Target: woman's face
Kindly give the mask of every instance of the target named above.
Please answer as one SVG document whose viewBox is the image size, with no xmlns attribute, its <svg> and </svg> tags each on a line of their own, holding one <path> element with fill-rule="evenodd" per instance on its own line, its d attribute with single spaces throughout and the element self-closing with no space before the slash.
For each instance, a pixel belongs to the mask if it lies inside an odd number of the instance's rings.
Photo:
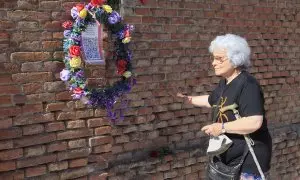
<svg viewBox="0 0 300 180">
<path fill-rule="evenodd" d="M 227 51 L 224 49 L 219 49 L 217 50 L 216 50 L 212 53 L 213 55 L 212 65 L 214 69 L 215 73 L 217 76 L 221 76 L 226 78 L 231 76 L 235 71 L 235 67 L 232 65 L 227 56 Z"/>
</svg>

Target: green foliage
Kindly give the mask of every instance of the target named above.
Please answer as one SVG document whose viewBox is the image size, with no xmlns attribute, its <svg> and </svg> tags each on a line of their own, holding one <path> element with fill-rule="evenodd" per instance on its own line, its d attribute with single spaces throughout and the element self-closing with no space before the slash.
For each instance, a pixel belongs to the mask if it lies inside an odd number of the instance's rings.
<svg viewBox="0 0 300 180">
<path fill-rule="evenodd" d="M 107 4 L 111 6 L 112 8 L 113 9 L 117 11 L 120 9 L 120 0 L 107 0 Z"/>
</svg>

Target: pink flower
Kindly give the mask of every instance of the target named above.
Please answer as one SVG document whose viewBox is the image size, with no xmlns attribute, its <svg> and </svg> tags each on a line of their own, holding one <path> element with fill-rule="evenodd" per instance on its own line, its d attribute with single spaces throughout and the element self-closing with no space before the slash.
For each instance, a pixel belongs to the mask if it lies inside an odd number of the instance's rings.
<svg viewBox="0 0 300 180">
<path fill-rule="evenodd" d="M 69 50 L 69 52 L 72 57 L 76 56 L 80 56 L 80 46 L 74 45 L 72 45 Z"/>
<path fill-rule="evenodd" d="M 79 87 L 78 87 L 74 89 L 73 92 L 75 94 L 83 94 L 84 91 L 82 91 L 84 90 Z"/>
<path fill-rule="evenodd" d="M 62 24 L 62 28 L 63 27 L 66 29 L 71 29 L 73 25 L 73 22 L 69 20 L 70 21 L 66 21 Z"/>
<path fill-rule="evenodd" d="M 120 60 L 118 60 L 117 65 L 117 72 L 120 76 L 121 75 L 126 71 L 127 61 L 126 61 L 122 59 Z"/>
<path fill-rule="evenodd" d="M 91 0 L 92 7 L 93 6 L 102 6 L 106 0 Z"/>
</svg>

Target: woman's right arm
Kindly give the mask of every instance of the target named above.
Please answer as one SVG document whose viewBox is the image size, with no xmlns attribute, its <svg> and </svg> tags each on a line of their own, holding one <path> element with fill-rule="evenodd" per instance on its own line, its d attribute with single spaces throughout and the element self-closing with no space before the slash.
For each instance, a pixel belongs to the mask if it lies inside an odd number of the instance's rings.
<svg viewBox="0 0 300 180">
<path fill-rule="evenodd" d="M 208 99 L 209 95 L 193 96 L 187 96 L 180 93 L 178 93 L 177 96 L 180 97 L 184 98 L 185 103 L 192 104 L 199 107 L 211 107 L 208 101 Z"/>
<path fill-rule="evenodd" d="M 203 107 L 211 107 L 208 101 L 208 99 L 209 95 L 202 95 L 200 96 L 188 96 L 189 99 L 190 97 L 190 103 L 196 106 Z"/>
</svg>

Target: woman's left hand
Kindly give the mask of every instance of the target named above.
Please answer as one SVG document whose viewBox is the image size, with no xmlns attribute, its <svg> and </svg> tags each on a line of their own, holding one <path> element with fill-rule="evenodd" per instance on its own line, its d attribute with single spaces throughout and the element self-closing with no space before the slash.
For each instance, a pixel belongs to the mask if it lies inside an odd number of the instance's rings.
<svg viewBox="0 0 300 180">
<path fill-rule="evenodd" d="M 202 127 L 201 131 L 205 132 L 207 135 L 218 136 L 222 133 L 222 123 L 212 123 L 214 124 L 207 125 L 203 127 Z"/>
</svg>

